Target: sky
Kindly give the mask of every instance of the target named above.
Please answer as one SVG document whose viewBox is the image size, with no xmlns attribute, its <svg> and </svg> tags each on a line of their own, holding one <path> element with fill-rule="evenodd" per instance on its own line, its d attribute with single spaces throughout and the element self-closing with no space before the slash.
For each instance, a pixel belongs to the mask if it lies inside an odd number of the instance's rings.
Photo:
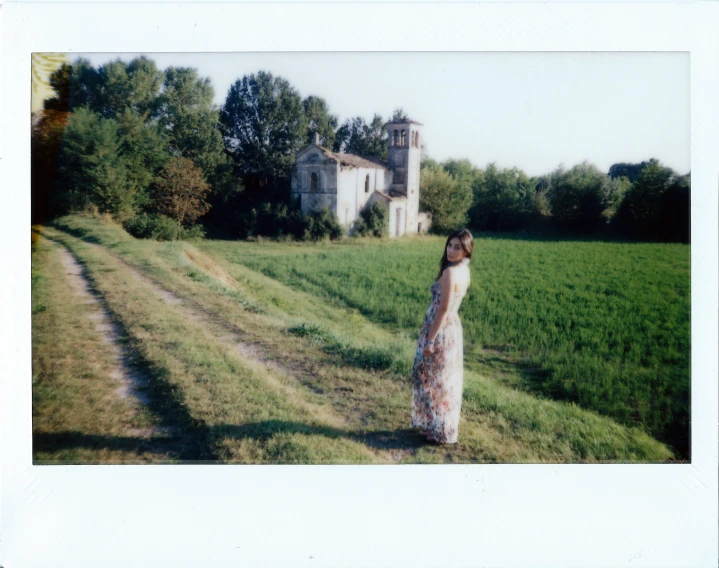
<svg viewBox="0 0 719 568">
<path fill-rule="evenodd" d="M 302 97 L 320 95 L 341 121 L 358 115 L 369 121 L 376 112 L 388 119 L 396 108 L 402 107 L 412 119 L 423 123 L 422 134 L 428 155 L 438 161 L 466 158 L 481 169 L 493 161 L 500 167 L 518 167 L 530 176 L 546 174 L 563 164 L 567 169 L 586 160 L 606 172 L 616 162 L 639 162 L 655 157 L 682 175 L 690 171 L 690 109 L 689 54 L 675 52 L 297 52 L 251 53 L 144 53 L 162 69 L 172 66 L 195 67 L 202 77 L 209 77 L 214 88 L 216 105 L 222 105 L 231 85 L 243 76 L 263 70 L 287 79 Z M 71 61 L 81 55 L 97 66 L 118 58 L 129 61 L 139 53 L 68 54 Z"/>
</svg>

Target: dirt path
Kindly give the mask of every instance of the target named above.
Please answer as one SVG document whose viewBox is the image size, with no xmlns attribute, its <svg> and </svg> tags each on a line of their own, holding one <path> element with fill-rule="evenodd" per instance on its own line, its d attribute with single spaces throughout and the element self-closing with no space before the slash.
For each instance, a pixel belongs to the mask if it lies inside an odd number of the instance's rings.
<svg viewBox="0 0 719 568">
<path fill-rule="evenodd" d="M 85 243 L 91 246 L 99 248 L 122 264 L 124 269 L 140 282 L 149 288 L 166 303 L 182 314 L 186 319 L 200 324 L 213 335 L 221 343 L 227 346 L 232 354 L 259 371 L 270 387 L 281 392 L 316 419 L 334 428 L 345 428 L 348 423 L 344 417 L 334 412 L 327 406 L 308 401 L 302 394 L 301 380 L 297 375 L 301 370 L 280 363 L 259 344 L 246 342 L 240 333 L 229 324 L 219 319 L 213 314 L 205 310 L 190 299 L 183 298 L 168 290 L 153 278 L 146 275 L 124 259 L 95 243 Z M 281 380 L 280 377 L 288 378 L 292 381 Z"/>
<path fill-rule="evenodd" d="M 147 376 L 130 364 L 132 354 L 122 341 L 124 335 L 121 326 L 113 322 L 111 315 L 103 303 L 102 296 L 96 293 L 93 289 L 83 267 L 69 251 L 63 245 L 56 248 L 59 254 L 70 284 L 83 304 L 89 305 L 93 310 L 88 316 L 102 339 L 109 347 L 114 360 L 114 366 L 109 375 L 119 383 L 117 390 L 118 396 L 136 408 L 140 405 L 147 407 L 149 403 L 148 391 L 149 383 Z M 159 432 L 158 428 L 137 428 L 128 433 L 141 437 L 149 437 Z"/>
<path fill-rule="evenodd" d="M 165 303 L 181 313 L 187 320 L 198 323 L 207 330 L 221 343 L 227 346 L 231 353 L 260 373 L 271 388 L 284 394 L 315 419 L 329 426 L 340 429 L 347 429 L 349 425 L 348 419 L 335 411 L 328 405 L 318 404 L 308 400 L 304 395 L 303 376 L 307 371 L 295 365 L 283 365 L 265 345 L 246 341 L 240 332 L 229 323 L 222 320 L 190 299 L 181 297 L 166 288 L 154 278 L 145 274 L 141 270 L 118 255 L 97 244 L 85 241 L 86 245 L 100 249 L 122 265 L 136 280 L 149 288 Z M 109 314 L 102 304 L 101 298 L 93 292 L 81 266 L 70 253 L 62 247 L 64 260 L 76 287 L 81 288 L 84 295 L 99 308 L 93 316 L 106 341 L 112 345 L 118 354 L 118 376 L 123 377 L 127 386 L 119 392 L 125 397 L 142 390 L 148 380 L 127 366 L 127 355 L 122 352 L 118 327 L 110 321 Z M 368 435 L 367 444 L 381 459 L 391 462 L 398 462 L 408 455 L 417 452 L 417 443 L 408 439 L 407 447 L 398 448 L 390 443 L 388 448 L 381 436 Z M 197 265 L 203 266 L 198 260 L 190 258 Z M 222 278 L 226 285 L 232 285 Z"/>
</svg>

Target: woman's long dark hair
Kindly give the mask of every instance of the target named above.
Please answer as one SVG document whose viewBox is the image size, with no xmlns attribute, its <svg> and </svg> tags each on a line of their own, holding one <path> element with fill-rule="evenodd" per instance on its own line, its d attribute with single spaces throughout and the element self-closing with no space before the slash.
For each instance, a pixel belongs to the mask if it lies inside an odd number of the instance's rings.
<svg viewBox="0 0 719 568">
<path fill-rule="evenodd" d="M 466 228 L 454 232 L 448 237 L 444 248 L 444 252 L 440 264 L 440 269 L 435 281 L 439 280 L 442 274 L 449 264 L 447 256 L 447 248 L 451 240 L 455 238 L 459 239 L 463 249 L 466 253 L 467 258 L 471 259 L 473 250 L 473 237 L 470 231 Z"/>
</svg>

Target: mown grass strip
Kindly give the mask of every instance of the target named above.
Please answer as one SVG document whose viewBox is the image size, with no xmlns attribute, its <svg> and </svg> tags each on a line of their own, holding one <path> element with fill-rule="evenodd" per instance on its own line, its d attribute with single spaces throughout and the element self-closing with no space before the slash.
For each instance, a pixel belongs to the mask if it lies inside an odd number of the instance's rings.
<svg viewBox="0 0 719 568">
<path fill-rule="evenodd" d="M 32 251 L 32 371 L 33 459 L 35 463 L 141 463 L 159 460 L 168 461 L 178 457 L 171 439 L 154 431 L 162 421 L 146 408 L 118 395 L 121 384 L 113 375 L 116 363 L 110 348 L 94 325 L 92 317 L 98 308 L 82 299 L 71 285 L 57 245 L 43 238 L 35 238 Z"/>
<path fill-rule="evenodd" d="M 187 415 L 185 426 L 201 449 L 196 458 L 205 461 L 241 461 L 247 463 L 271 463 L 277 459 L 266 433 L 270 429 L 283 436 L 286 453 L 280 462 L 293 463 L 315 455 L 319 461 L 326 459 L 328 445 L 336 449 L 333 463 L 362 463 L 375 461 L 374 454 L 362 444 L 350 438 L 337 435 L 328 440 L 323 429 L 328 428 L 308 412 L 304 406 L 288 398 L 285 391 L 272 388 L 272 382 L 263 370 L 236 357 L 203 326 L 186 318 L 177 310 L 163 302 L 152 287 L 137 278 L 120 262 L 102 248 L 90 246 L 82 241 L 57 231 L 48 230 L 49 236 L 63 241 L 86 266 L 93 285 L 104 295 L 108 306 L 125 327 L 133 347 L 140 355 L 149 372 L 155 388 L 164 391 L 163 398 L 172 406 L 184 409 Z"/>
</svg>

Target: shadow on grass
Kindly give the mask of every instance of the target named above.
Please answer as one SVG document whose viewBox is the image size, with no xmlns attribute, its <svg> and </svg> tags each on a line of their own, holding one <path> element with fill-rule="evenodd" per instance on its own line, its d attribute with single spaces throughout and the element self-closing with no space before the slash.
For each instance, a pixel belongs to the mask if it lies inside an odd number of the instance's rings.
<svg viewBox="0 0 719 568">
<path fill-rule="evenodd" d="M 188 434 L 150 437 L 116 436 L 89 434 L 73 431 L 61 431 L 50 433 L 33 433 L 33 454 L 42 453 L 53 453 L 79 449 L 121 451 L 137 454 L 148 453 L 168 456 L 166 461 L 202 461 L 203 452 L 198 452 L 195 443 Z M 57 460 L 65 463 L 87 463 L 83 460 Z M 57 463 L 55 460 L 34 460 L 37 464 L 50 463 Z M 207 462 L 214 458 L 205 458 Z"/>
<path fill-rule="evenodd" d="M 303 323 L 286 330 L 290 334 L 304 338 L 313 344 L 321 346 L 322 350 L 329 356 L 328 360 L 332 365 L 354 367 L 369 371 L 386 371 L 390 370 L 399 378 L 408 378 L 411 372 L 411 363 L 400 358 L 391 350 L 385 347 L 366 346 L 358 347 L 344 342 L 334 337 L 332 333 L 318 325 L 309 323 Z"/>
<path fill-rule="evenodd" d="M 61 231 L 69 234 L 79 239 L 92 244 L 96 244 L 104 246 L 110 246 L 112 245 L 107 245 L 99 238 L 89 233 L 90 232 L 83 229 L 69 226 L 59 221 L 54 221 L 48 225 Z M 52 240 L 46 233 L 42 235 Z"/>
<path fill-rule="evenodd" d="M 96 299 L 111 321 L 113 328 L 112 332 L 120 352 L 120 363 L 133 383 L 133 387 L 137 389 L 139 381 L 147 384 L 147 397 L 138 397 L 140 404 L 146 408 L 155 419 L 154 423 L 161 429 L 173 432 L 173 436 L 159 440 L 164 452 L 168 451 L 178 456 L 180 460 L 216 460 L 217 456 L 212 449 L 207 428 L 203 422 L 191 417 L 187 407 L 183 404 L 178 388 L 170 382 L 167 371 L 147 360 L 137 348 L 133 346 L 133 339 L 128 332 L 119 314 L 112 310 L 90 274 L 86 263 L 75 255 L 62 241 L 43 234 L 45 238 L 68 250 L 81 268 L 81 277 L 85 280 L 89 293 Z M 72 432 L 59 434 L 57 438 L 47 438 L 50 442 L 54 439 L 56 444 L 62 439 L 72 447 L 77 442 L 83 447 L 90 448 L 108 447 L 108 444 L 130 444 L 116 449 L 132 449 L 128 446 L 147 443 L 153 439 L 137 438 L 116 438 L 101 436 L 95 437 Z M 42 444 L 48 435 L 42 434 L 36 442 Z M 41 448 L 35 447 L 35 437 L 33 450 L 37 451 Z M 63 448 L 53 447 L 56 451 Z"/>
<path fill-rule="evenodd" d="M 253 439 L 260 442 L 266 442 L 277 434 L 292 434 L 317 435 L 333 439 L 345 439 L 364 444 L 372 448 L 381 450 L 398 449 L 415 450 L 428 444 L 425 438 L 415 429 L 371 431 L 352 431 L 326 426 L 315 426 L 297 422 L 277 420 L 269 420 L 259 422 L 236 425 L 225 425 L 217 427 L 216 435 L 220 433 L 225 436 L 237 439 Z"/>
<path fill-rule="evenodd" d="M 345 439 L 364 444 L 376 450 L 407 450 L 414 453 L 418 448 L 430 444 L 417 431 L 408 429 L 395 431 L 353 432 L 325 426 L 314 426 L 290 421 L 270 420 L 242 425 L 223 425 L 212 427 L 203 426 L 179 435 L 159 436 L 149 438 L 126 436 L 114 436 L 89 434 L 73 431 L 33 434 L 33 453 L 50 453 L 80 449 L 122 451 L 140 454 L 145 452 L 168 455 L 166 459 L 159 459 L 147 464 L 187 463 L 196 464 L 222 464 L 215 454 L 207 449 L 209 439 L 232 438 L 236 440 L 251 439 L 265 444 L 276 435 L 287 434 L 317 435 L 332 439 Z M 67 460 L 34 460 L 37 465 L 68 464 L 84 464 L 88 461 Z"/>
</svg>

